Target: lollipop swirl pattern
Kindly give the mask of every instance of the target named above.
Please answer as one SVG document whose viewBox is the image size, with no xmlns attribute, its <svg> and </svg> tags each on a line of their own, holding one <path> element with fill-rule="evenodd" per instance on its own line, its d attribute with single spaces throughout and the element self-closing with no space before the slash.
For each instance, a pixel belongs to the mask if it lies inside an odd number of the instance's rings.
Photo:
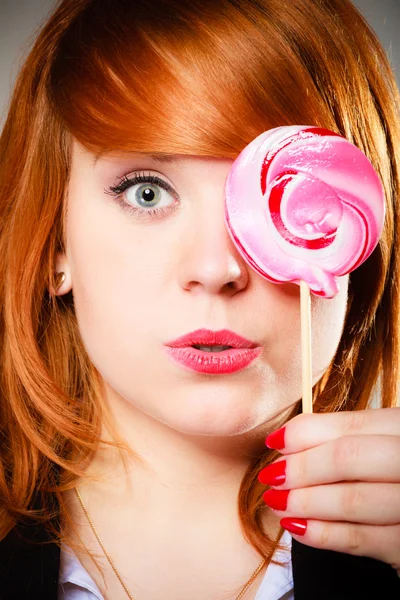
<svg viewBox="0 0 400 600">
<path fill-rule="evenodd" d="M 225 219 L 232 239 L 243 256 L 260 275 L 276 283 L 306 281 L 315 295 L 331 298 L 339 291 L 337 277 L 349 273 L 366 260 L 376 246 L 382 231 L 384 219 L 384 192 L 378 176 L 369 160 L 358 148 L 336 133 L 321 128 L 292 126 L 273 129 L 260 135 L 243 150 L 231 167 L 225 186 Z"/>
</svg>

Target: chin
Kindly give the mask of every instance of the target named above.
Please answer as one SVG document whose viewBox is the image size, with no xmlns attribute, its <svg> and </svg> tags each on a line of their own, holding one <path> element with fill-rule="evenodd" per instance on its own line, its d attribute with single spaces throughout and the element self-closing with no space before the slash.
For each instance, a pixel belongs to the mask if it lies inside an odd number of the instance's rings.
<svg viewBox="0 0 400 600">
<path fill-rule="evenodd" d="M 184 406 L 178 406 L 176 396 L 173 407 L 169 406 L 168 414 L 158 414 L 157 419 L 171 428 L 184 434 L 196 436 L 223 437 L 231 437 L 245 434 L 263 425 L 269 414 L 262 413 L 259 406 L 251 406 L 238 398 L 225 401 L 221 397 L 214 401 L 209 399 L 205 402 L 204 397 L 197 399 L 192 396 L 191 403 L 185 402 Z"/>
</svg>

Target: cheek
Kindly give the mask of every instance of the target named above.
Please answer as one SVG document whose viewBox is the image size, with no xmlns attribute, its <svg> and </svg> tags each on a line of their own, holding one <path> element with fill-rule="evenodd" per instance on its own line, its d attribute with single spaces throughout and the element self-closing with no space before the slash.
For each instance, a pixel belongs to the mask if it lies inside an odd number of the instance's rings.
<svg viewBox="0 0 400 600">
<path fill-rule="evenodd" d="M 293 397 L 298 398 L 301 394 L 302 369 L 300 295 L 299 286 L 292 284 L 280 286 L 271 284 L 263 304 L 267 306 L 265 313 L 269 331 L 268 348 L 266 355 L 266 360 L 270 369 L 276 376 L 280 386 L 293 389 Z M 339 278 L 340 292 L 332 299 L 324 299 L 311 294 L 311 321 L 312 367 L 314 384 L 320 379 L 329 366 L 335 354 L 340 341 L 343 329 L 347 307 L 348 287 L 348 276 Z"/>
<path fill-rule="evenodd" d="M 133 352 L 132 331 L 142 343 L 141 339 L 160 308 L 160 299 L 164 283 L 163 275 L 168 271 L 168 253 L 156 251 L 159 245 L 165 247 L 166 242 L 150 234 L 146 227 L 134 227 L 128 218 L 122 218 L 118 207 L 95 209 L 94 204 L 88 201 L 79 206 L 71 202 L 67 226 L 69 258 L 72 269 L 74 304 L 80 332 L 85 346 L 94 364 L 98 366 L 100 359 L 97 355 L 100 351 L 106 354 L 101 360 L 111 361 L 117 347 L 125 352 Z"/>
<path fill-rule="evenodd" d="M 348 276 L 339 278 L 340 292 L 332 299 L 326 299 L 313 297 L 312 302 L 312 319 L 311 323 L 312 331 L 312 341 L 313 373 L 316 381 L 320 378 L 331 362 L 335 354 L 341 338 L 346 314 L 348 294 L 348 284 L 349 280 Z"/>
</svg>

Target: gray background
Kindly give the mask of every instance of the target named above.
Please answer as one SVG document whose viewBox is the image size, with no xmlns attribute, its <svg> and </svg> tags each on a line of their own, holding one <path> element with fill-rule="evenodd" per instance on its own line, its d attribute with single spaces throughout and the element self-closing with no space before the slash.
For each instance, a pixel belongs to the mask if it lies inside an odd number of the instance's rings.
<svg viewBox="0 0 400 600">
<path fill-rule="evenodd" d="M 13 83 L 19 67 L 33 40 L 35 32 L 48 13 L 55 4 L 55 0 L 0 0 L 0 130 L 3 125 Z M 398 83 L 400 84 L 400 0 L 355 0 L 354 2 L 370 23 L 378 35 L 388 53 L 390 61 L 395 71 Z"/>
</svg>

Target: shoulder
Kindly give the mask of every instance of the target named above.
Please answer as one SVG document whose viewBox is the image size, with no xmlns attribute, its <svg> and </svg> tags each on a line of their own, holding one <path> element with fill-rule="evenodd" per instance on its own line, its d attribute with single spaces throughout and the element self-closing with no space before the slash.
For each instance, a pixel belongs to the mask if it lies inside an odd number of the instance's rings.
<svg viewBox="0 0 400 600">
<path fill-rule="evenodd" d="M 0 543 L 0 600 L 38 600 L 57 600 L 58 581 L 60 562 L 60 548 L 51 538 L 44 526 L 39 523 L 15 527 Z"/>
<path fill-rule="evenodd" d="M 394 600 L 400 597 L 400 578 L 391 566 L 383 562 L 367 557 L 362 557 L 326 550 L 316 549 L 300 543 L 292 539 L 292 560 L 295 600 L 345 600 L 375 600 L 379 598 Z"/>
<path fill-rule="evenodd" d="M 392 600 L 400 597 L 400 579 L 394 569 L 385 563 L 373 559 L 312 548 L 292 540 L 292 562 L 295 600 L 335 600 L 375 600 L 382 597 Z M 42 524 L 14 528 L 0 543 L 0 600 L 57 600 L 59 571 L 60 567 L 60 548 L 51 538 Z"/>
</svg>

